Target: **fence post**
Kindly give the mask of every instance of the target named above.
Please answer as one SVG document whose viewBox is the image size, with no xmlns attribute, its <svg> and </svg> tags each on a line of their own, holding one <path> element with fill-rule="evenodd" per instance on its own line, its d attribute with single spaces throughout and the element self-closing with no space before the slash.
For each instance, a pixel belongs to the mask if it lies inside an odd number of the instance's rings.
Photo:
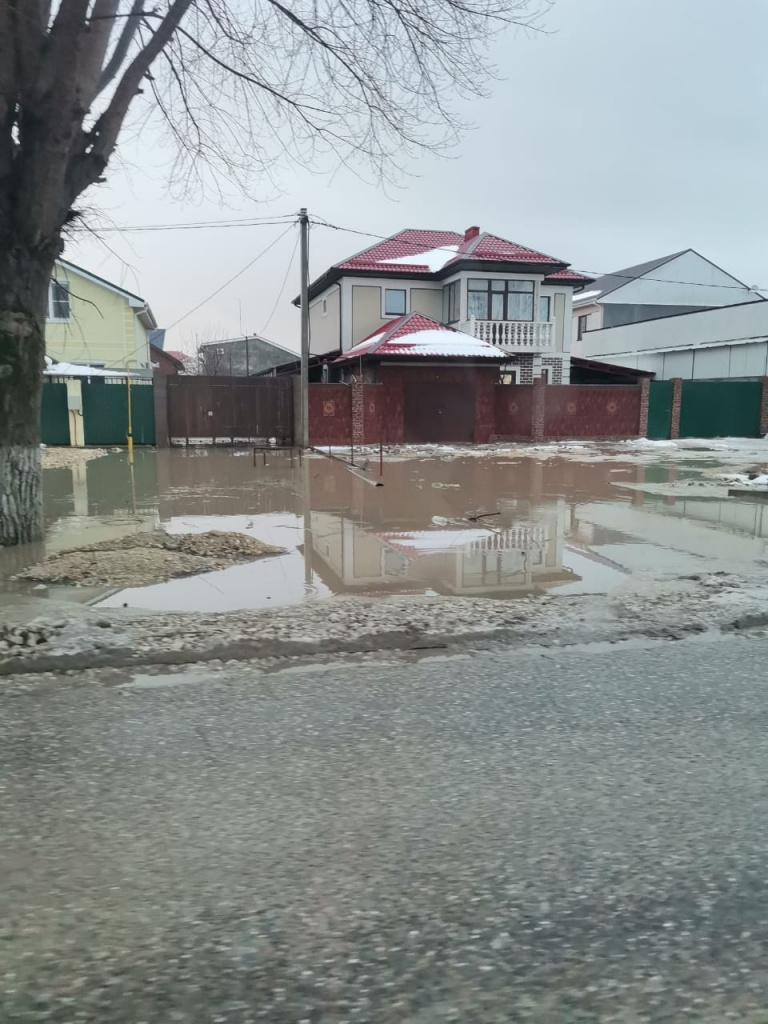
<svg viewBox="0 0 768 1024">
<path fill-rule="evenodd" d="M 671 382 L 672 384 L 672 397 L 671 412 L 670 435 L 670 439 L 678 439 L 680 435 L 680 425 L 682 398 L 683 378 L 673 378 Z"/>
<path fill-rule="evenodd" d="M 85 443 L 84 436 L 84 419 L 82 381 L 80 378 L 71 378 L 66 381 L 68 414 L 70 437 L 70 447 L 83 447 Z"/>
<path fill-rule="evenodd" d="M 353 444 L 360 445 L 366 443 L 364 419 L 364 405 L 365 399 L 363 383 L 353 383 L 351 387 L 352 419 L 351 427 Z"/>
<path fill-rule="evenodd" d="M 531 418 L 531 439 L 535 442 L 545 440 L 545 416 L 546 386 L 543 380 L 539 377 L 534 380 L 533 384 Z"/>
<path fill-rule="evenodd" d="M 768 376 L 762 378 L 761 399 L 760 411 L 759 432 L 761 436 L 768 434 Z"/>
<path fill-rule="evenodd" d="M 638 436 L 645 439 L 648 435 L 648 425 L 650 394 L 650 378 L 645 378 L 641 379 L 640 388 L 640 408 L 639 413 Z"/>
</svg>

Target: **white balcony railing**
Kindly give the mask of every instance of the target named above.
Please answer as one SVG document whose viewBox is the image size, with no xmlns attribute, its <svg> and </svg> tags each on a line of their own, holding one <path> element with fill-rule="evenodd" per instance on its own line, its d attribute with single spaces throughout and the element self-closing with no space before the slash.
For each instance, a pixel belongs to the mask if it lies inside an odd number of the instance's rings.
<svg viewBox="0 0 768 1024">
<path fill-rule="evenodd" d="M 550 322 L 483 320 L 471 319 L 458 325 L 462 331 L 509 352 L 545 351 L 554 349 L 554 323 Z"/>
</svg>

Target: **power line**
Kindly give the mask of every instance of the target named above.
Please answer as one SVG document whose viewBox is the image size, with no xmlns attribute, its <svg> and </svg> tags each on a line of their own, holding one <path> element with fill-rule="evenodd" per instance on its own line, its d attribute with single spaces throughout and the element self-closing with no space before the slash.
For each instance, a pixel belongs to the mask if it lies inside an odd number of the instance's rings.
<svg viewBox="0 0 768 1024">
<path fill-rule="evenodd" d="M 183 230 L 194 230 L 212 228 L 241 228 L 271 226 L 295 222 L 296 214 L 287 214 L 266 218 L 250 218 L 193 222 L 181 222 L 165 224 L 125 225 L 114 225 L 102 227 L 98 229 L 87 228 L 89 231 L 97 235 L 101 233 L 145 232 Z M 87 230 L 84 228 L 73 228 L 73 230 Z"/>
<path fill-rule="evenodd" d="M 286 287 L 293 264 L 301 235 L 297 232 L 296 240 L 291 254 L 282 284 L 274 304 L 266 322 L 259 333 L 263 336 L 272 320 Z"/>
<path fill-rule="evenodd" d="M 575 270 L 569 266 L 570 271 L 593 278 L 606 277 L 620 278 L 629 281 L 643 280 L 671 284 L 680 284 L 698 287 L 757 292 L 762 291 L 768 291 L 768 286 L 727 285 L 649 277 L 643 274 L 642 278 L 616 272 L 602 272 L 582 270 Z M 331 229 L 365 237 L 373 238 L 382 241 L 389 241 L 393 236 L 384 236 L 372 232 L 349 228 L 331 223 L 322 219 L 313 218 L 313 224 Z M 433 246 L 430 251 L 438 252 L 443 251 L 454 257 L 461 255 L 455 248 L 447 246 Z M 585 289 L 590 288 L 587 283 Z M 574 298 L 579 297 L 576 292 Z"/>
<path fill-rule="evenodd" d="M 291 224 L 275 239 L 264 249 L 241 269 L 218 288 L 199 303 L 180 317 L 165 329 L 170 330 L 198 310 L 245 273 L 283 238 L 289 233 L 293 225 Z"/>
</svg>

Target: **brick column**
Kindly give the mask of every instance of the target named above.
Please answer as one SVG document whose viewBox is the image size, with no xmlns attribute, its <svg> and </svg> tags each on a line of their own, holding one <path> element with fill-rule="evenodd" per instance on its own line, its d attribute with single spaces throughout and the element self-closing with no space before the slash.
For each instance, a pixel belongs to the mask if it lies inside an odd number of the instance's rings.
<svg viewBox="0 0 768 1024">
<path fill-rule="evenodd" d="M 351 384 L 352 420 L 352 443 L 356 445 L 361 445 L 365 443 L 364 412 L 364 385 L 360 383 Z"/>
<path fill-rule="evenodd" d="M 535 442 L 545 440 L 545 414 L 546 386 L 540 378 L 536 378 L 533 384 L 531 420 L 531 439 Z"/>
<path fill-rule="evenodd" d="M 768 377 L 763 377 L 762 381 L 759 432 L 762 435 L 768 434 Z"/>
<path fill-rule="evenodd" d="M 647 437 L 648 429 L 649 402 L 650 392 L 650 378 L 643 378 L 640 383 L 641 393 L 638 432 L 638 436 L 643 438 Z"/>
<path fill-rule="evenodd" d="M 678 439 L 680 435 L 680 422 L 683 382 L 682 378 L 673 378 L 671 382 L 672 384 L 672 399 L 671 412 L 670 435 L 670 439 Z"/>
</svg>

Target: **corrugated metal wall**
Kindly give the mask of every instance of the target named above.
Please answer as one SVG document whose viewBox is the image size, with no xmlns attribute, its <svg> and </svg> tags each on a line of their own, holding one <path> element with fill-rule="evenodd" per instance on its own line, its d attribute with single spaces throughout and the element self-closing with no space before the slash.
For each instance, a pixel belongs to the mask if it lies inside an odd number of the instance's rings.
<svg viewBox="0 0 768 1024">
<path fill-rule="evenodd" d="M 46 381 L 43 385 L 41 396 L 41 442 L 47 445 L 53 445 L 66 446 L 70 444 L 70 436 L 69 417 L 67 397 L 67 386 L 63 383 L 50 383 Z"/>
</svg>

